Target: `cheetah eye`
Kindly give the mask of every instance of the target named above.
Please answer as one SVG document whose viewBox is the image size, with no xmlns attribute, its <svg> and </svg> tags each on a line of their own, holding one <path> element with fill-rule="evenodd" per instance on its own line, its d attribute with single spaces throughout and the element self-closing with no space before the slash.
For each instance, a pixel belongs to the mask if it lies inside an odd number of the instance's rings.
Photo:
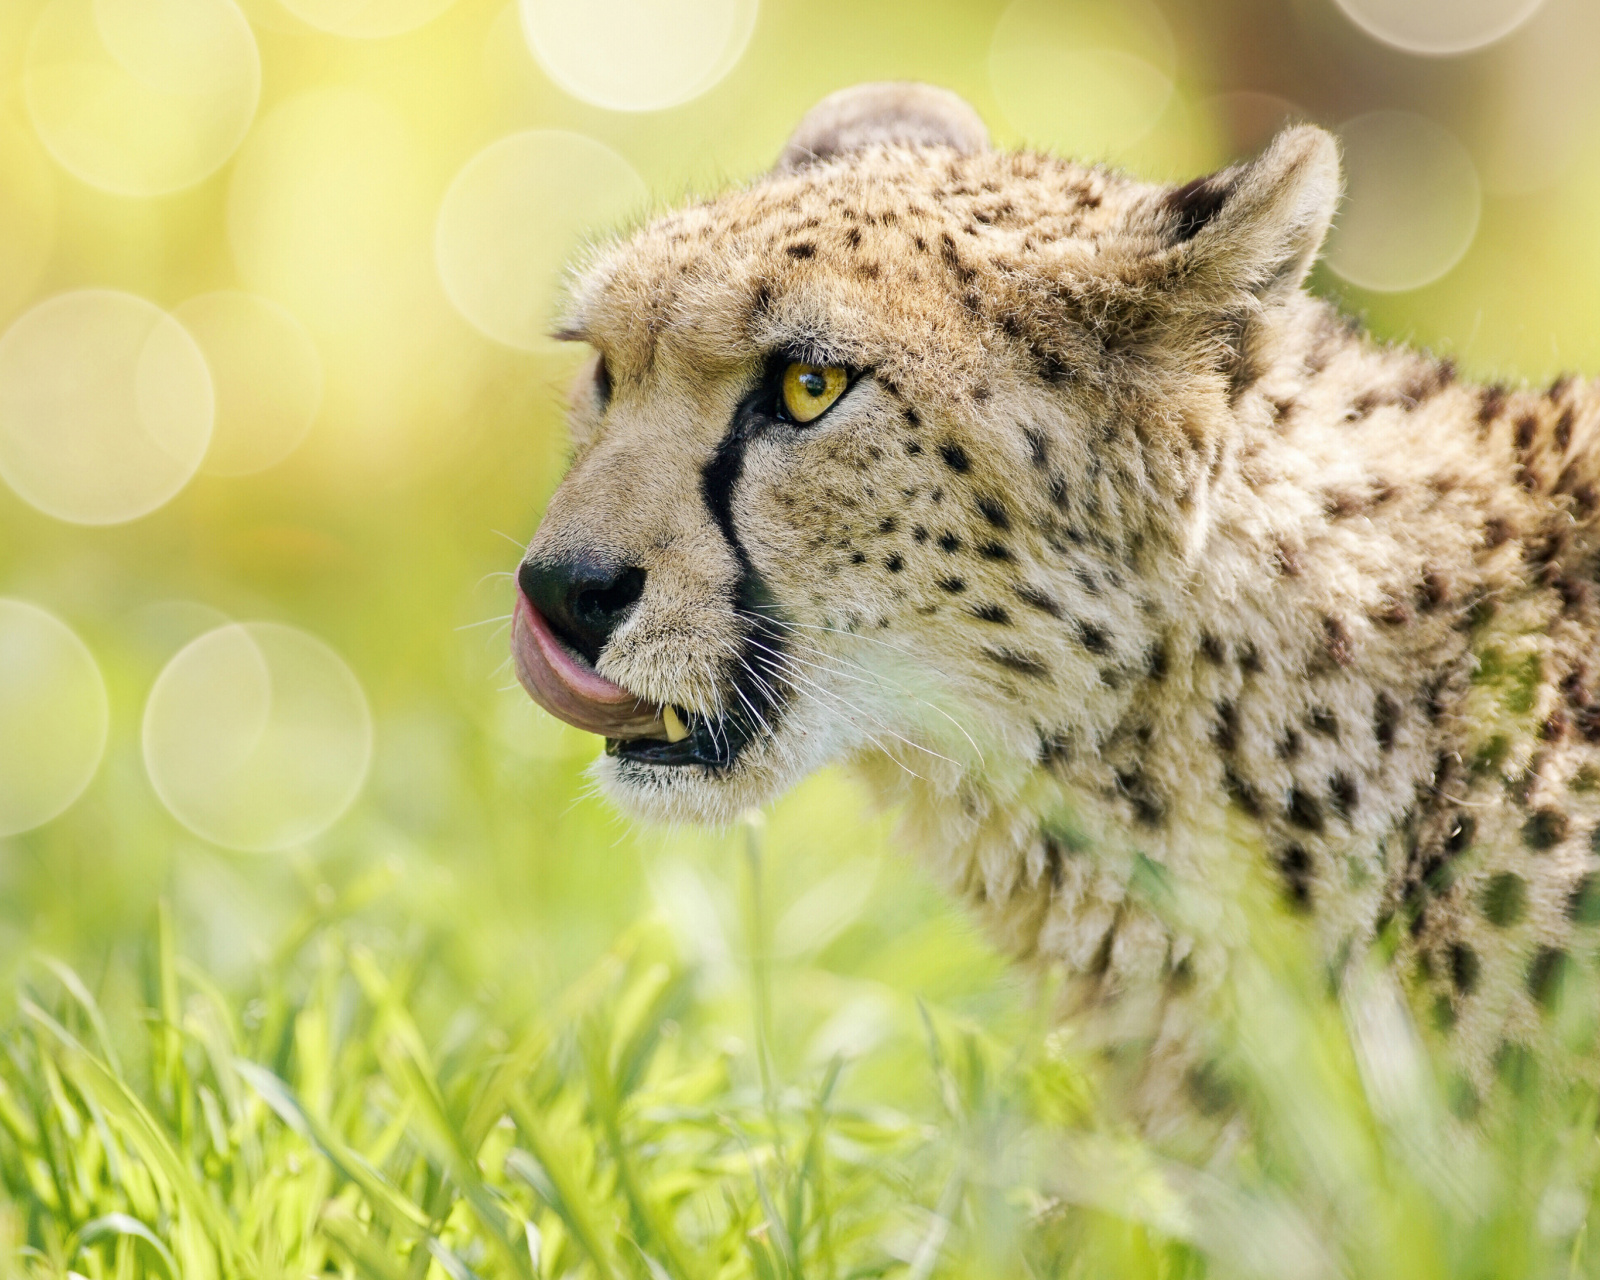
<svg viewBox="0 0 1600 1280">
<path fill-rule="evenodd" d="M 810 423 L 819 417 L 839 399 L 850 381 L 847 371 L 841 366 L 822 366 L 800 362 L 791 362 L 785 369 L 780 382 L 780 407 L 788 418 L 798 424 Z"/>
</svg>

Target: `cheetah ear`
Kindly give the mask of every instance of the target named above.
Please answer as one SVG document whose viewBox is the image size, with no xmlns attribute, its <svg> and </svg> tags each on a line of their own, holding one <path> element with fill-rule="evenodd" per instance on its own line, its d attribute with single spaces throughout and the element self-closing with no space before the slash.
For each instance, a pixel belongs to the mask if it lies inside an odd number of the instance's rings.
<svg viewBox="0 0 1600 1280">
<path fill-rule="evenodd" d="M 1257 160 L 1230 168 L 1165 193 L 1158 205 L 1165 242 L 1182 264 L 1180 273 L 1205 292 L 1235 293 L 1242 288 L 1268 302 L 1291 295 L 1300 288 L 1326 236 L 1341 195 L 1341 178 L 1337 147 L 1332 135 L 1315 126 L 1303 125 L 1283 130 Z"/>
<path fill-rule="evenodd" d="M 988 150 L 989 140 L 985 124 L 969 104 L 950 91 L 917 82 L 878 82 L 858 85 L 827 96 L 806 114 L 790 137 L 773 169 L 778 173 L 792 173 L 818 162 L 877 144 L 947 146 L 964 155 Z"/>
</svg>

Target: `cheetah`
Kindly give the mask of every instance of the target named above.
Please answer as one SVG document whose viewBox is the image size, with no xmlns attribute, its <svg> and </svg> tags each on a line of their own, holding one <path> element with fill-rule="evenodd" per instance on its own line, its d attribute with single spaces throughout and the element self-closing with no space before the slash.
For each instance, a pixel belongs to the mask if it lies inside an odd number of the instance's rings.
<svg viewBox="0 0 1600 1280">
<path fill-rule="evenodd" d="M 1137 1049 L 1129 1105 L 1151 1119 L 1191 1105 L 1205 1064 L 1205 1001 L 1228 971 L 1228 948 L 1160 908 L 1152 883 L 1226 894 L 1253 867 L 1269 878 L 1337 972 L 1355 956 L 1385 955 L 1445 1044 L 1469 1109 L 1518 1061 L 1545 1051 L 1557 1001 L 1592 997 L 1600 903 L 1600 385 L 1563 377 L 1545 389 L 1467 383 L 1444 358 L 1378 342 L 1303 287 L 1341 198 L 1337 144 L 1316 126 L 1289 127 L 1256 159 L 1174 188 L 1035 152 L 997 150 L 969 105 L 930 86 L 877 83 L 830 96 L 803 119 L 772 170 L 740 189 L 691 203 L 593 251 L 575 276 L 557 335 L 594 349 L 572 397 L 573 459 L 521 564 L 512 645 L 521 682 L 554 715 L 607 738 L 597 777 L 617 804 L 644 818 L 724 823 L 829 762 L 846 762 L 903 815 L 907 840 L 1018 961 L 1063 973 L 1066 1007 L 1093 1044 Z"/>
</svg>

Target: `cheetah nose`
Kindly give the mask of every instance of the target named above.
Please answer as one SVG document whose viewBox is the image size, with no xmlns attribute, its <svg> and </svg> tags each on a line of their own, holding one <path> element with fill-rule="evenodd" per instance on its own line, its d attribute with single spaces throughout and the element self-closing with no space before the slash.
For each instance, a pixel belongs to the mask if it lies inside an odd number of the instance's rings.
<svg viewBox="0 0 1600 1280">
<path fill-rule="evenodd" d="M 646 577 L 645 570 L 632 566 L 613 566 L 596 559 L 581 557 L 550 559 L 539 557 L 524 561 L 516 575 L 522 592 L 561 639 L 594 665 L 607 642 L 634 609 L 642 595 Z"/>
</svg>

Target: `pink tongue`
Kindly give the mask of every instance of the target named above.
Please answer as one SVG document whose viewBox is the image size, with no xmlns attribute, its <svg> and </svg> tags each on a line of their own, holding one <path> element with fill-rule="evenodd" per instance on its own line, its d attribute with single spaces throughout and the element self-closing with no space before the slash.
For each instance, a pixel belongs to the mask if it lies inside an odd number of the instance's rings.
<svg viewBox="0 0 1600 1280">
<path fill-rule="evenodd" d="M 580 729 L 614 738 L 667 737 L 659 708 L 606 679 L 571 655 L 552 633 L 546 621 L 523 594 L 518 591 L 513 626 L 512 647 L 519 680 L 530 695 L 551 714 Z"/>
</svg>

